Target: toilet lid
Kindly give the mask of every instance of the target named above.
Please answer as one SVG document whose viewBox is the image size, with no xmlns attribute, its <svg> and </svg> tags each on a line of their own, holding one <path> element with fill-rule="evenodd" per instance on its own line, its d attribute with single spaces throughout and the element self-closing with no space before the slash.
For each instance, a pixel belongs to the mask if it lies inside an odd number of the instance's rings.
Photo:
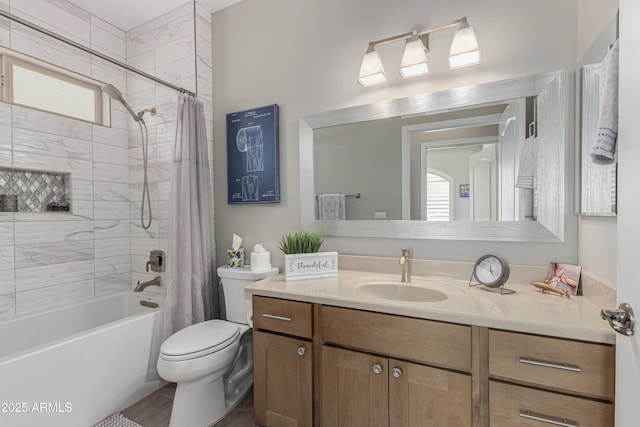
<svg viewBox="0 0 640 427">
<path fill-rule="evenodd" d="M 173 361 L 190 359 L 204 356 L 220 350 L 230 345 L 237 339 L 240 334 L 239 326 L 231 322 L 216 319 L 192 325 L 181 330 L 169 337 L 162 345 L 160 350 L 162 358 Z"/>
</svg>

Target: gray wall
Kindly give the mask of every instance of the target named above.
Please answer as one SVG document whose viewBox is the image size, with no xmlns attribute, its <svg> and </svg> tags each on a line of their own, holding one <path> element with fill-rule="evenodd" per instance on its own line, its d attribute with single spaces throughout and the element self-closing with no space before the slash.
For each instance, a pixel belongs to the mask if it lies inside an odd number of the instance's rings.
<svg viewBox="0 0 640 427">
<path fill-rule="evenodd" d="M 314 182 L 316 194 L 329 193 L 361 194 L 361 199 L 346 199 L 346 215 L 348 220 L 373 220 L 375 211 L 386 212 L 386 219 L 402 220 L 402 154 L 400 136 L 400 124 L 398 119 L 383 120 L 352 124 L 322 129 L 314 133 Z"/>
<path fill-rule="evenodd" d="M 328 110 L 466 85 L 562 69 L 573 70 L 576 65 L 578 36 L 578 0 L 514 2 L 509 0 L 489 0 L 481 2 L 454 0 L 445 3 L 432 0 L 402 0 L 398 2 L 282 0 L 268 1 L 246 0 L 213 15 L 214 145 L 216 231 L 218 259 L 222 260 L 234 232 L 244 236 L 247 249 L 259 241 L 272 251 L 272 264 L 282 266 L 283 258 L 275 247 L 283 232 L 299 229 L 299 200 L 298 121 L 301 117 Z M 280 104 L 280 150 L 282 203 L 275 205 L 230 206 L 226 204 L 226 170 L 225 113 L 273 103 Z M 402 246 L 408 246 L 417 258 L 460 260 L 472 260 L 489 251 L 505 256 L 508 262 L 522 264 L 545 264 L 550 261 L 577 262 L 577 219 L 573 213 L 574 184 L 573 135 L 569 135 L 566 190 L 568 211 L 564 243 L 546 244 L 444 241 L 355 238 L 329 238 L 322 248 L 346 254 L 397 256 Z M 415 28 L 440 25 L 465 15 L 474 27 L 482 49 L 482 62 L 480 66 L 449 72 L 446 63 L 452 32 L 435 33 L 430 40 L 432 75 L 403 82 L 395 69 L 400 60 L 402 46 L 398 43 L 379 48 L 390 82 L 377 87 L 363 88 L 356 82 L 360 61 L 369 41 L 405 32 Z M 580 28 L 581 34 L 588 34 L 591 27 Z"/>
</svg>

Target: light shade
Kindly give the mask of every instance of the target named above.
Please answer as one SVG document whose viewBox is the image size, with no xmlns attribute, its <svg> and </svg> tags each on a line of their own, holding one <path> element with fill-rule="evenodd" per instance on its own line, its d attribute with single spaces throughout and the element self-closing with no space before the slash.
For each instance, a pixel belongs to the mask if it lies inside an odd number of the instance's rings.
<svg viewBox="0 0 640 427">
<path fill-rule="evenodd" d="M 359 74 L 358 81 L 364 87 L 376 85 L 385 82 L 386 78 L 380 56 L 373 46 L 369 46 L 368 50 L 364 55 L 362 61 Z"/>
<path fill-rule="evenodd" d="M 400 68 L 400 73 L 404 79 L 425 75 L 429 73 L 426 54 L 426 49 L 421 39 L 415 35 L 407 40 L 402 57 Z"/>
<path fill-rule="evenodd" d="M 464 21 L 454 35 L 449 54 L 449 69 L 451 70 L 478 64 L 480 61 L 480 52 L 478 43 L 473 28 L 471 27 Z"/>
</svg>

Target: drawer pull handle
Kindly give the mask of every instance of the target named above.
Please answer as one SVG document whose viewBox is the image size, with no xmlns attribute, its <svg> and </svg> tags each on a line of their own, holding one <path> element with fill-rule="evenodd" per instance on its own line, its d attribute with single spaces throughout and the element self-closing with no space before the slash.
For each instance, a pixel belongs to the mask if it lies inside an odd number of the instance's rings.
<svg viewBox="0 0 640 427">
<path fill-rule="evenodd" d="M 519 362 L 522 363 L 532 365 L 545 367 L 576 372 L 580 372 L 582 371 L 580 367 L 563 363 L 555 363 L 536 360 L 533 359 L 520 357 Z"/>
<path fill-rule="evenodd" d="M 306 348 L 301 346 L 302 347 L 298 347 L 297 352 L 298 355 L 300 356 L 304 356 L 306 353 Z"/>
<path fill-rule="evenodd" d="M 519 416 L 523 418 L 532 420 L 563 427 L 579 427 L 578 423 L 568 420 L 564 418 L 557 418 L 535 413 L 528 410 L 520 410 Z"/>
<path fill-rule="evenodd" d="M 377 375 L 381 373 L 382 373 L 383 369 L 382 365 L 378 363 L 377 363 L 373 365 L 372 369 L 373 373 Z"/>
<path fill-rule="evenodd" d="M 265 314 L 261 315 L 265 318 L 276 320 L 291 322 L 293 318 L 289 317 L 284 317 L 275 315 L 267 314 Z"/>
</svg>

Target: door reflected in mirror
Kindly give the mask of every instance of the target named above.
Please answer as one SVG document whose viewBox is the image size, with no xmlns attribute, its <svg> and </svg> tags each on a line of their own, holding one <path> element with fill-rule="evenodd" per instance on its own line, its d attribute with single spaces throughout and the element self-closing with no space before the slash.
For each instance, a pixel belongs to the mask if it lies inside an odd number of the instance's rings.
<svg viewBox="0 0 640 427">
<path fill-rule="evenodd" d="M 474 144 L 457 147 L 429 148 L 427 144 L 422 144 L 421 149 L 423 156 L 420 167 L 426 167 L 426 174 L 420 176 L 420 202 L 421 214 L 419 219 L 430 221 L 459 221 L 480 220 L 484 221 L 497 220 L 498 193 L 497 184 L 497 143 L 478 145 Z M 416 219 L 412 214 L 412 219 Z"/>
</svg>

